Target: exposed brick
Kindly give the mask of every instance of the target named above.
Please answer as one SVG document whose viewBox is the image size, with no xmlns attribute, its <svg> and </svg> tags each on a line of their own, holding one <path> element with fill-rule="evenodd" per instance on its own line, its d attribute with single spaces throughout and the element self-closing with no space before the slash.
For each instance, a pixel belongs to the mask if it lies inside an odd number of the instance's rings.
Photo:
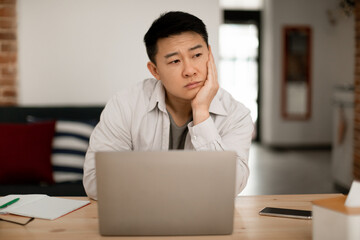
<svg viewBox="0 0 360 240">
<path fill-rule="evenodd" d="M 12 5 L 16 4 L 16 0 L 0 0 L 0 4 L 14 4 Z"/>
<path fill-rule="evenodd" d="M 4 52 L 17 52 L 17 48 L 16 43 L 15 41 L 10 41 L 12 42 L 2 43 L 1 46 L 1 51 Z"/>
<path fill-rule="evenodd" d="M 355 43 L 356 48 L 355 59 L 355 76 L 354 80 L 355 90 L 355 97 L 354 118 L 354 144 L 353 149 L 354 147 L 353 164 L 353 175 L 355 179 L 360 180 L 360 103 L 359 105 L 360 99 L 360 43 L 360 1 L 356 0 L 355 3 L 354 16 L 355 14 L 355 39 L 356 45 Z"/>
<path fill-rule="evenodd" d="M 16 76 L 17 70 L 16 72 L 16 67 L 12 66 L 4 66 L 3 68 L 2 66 L 1 73 L 3 78 L 15 78 Z"/>
<path fill-rule="evenodd" d="M 360 107 L 360 92 L 358 89 L 357 91 L 356 89 L 354 98 L 355 102 L 355 107 Z"/>
<path fill-rule="evenodd" d="M 15 17 L 16 13 L 16 11 L 14 5 L 10 5 L 11 4 L 7 5 L 0 5 L 0 17 Z"/>
<path fill-rule="evenodd" d="M 358 152 L 356 148 L 354 151 L 354 156 L 356 159 L 360 159 L 360 153 L 359 150 Z"/>
<path fill-rule="evenodd" d="M 16 4 L 16 0 L 0 0 L 0 106 L 12 106 L 17 105 L 17 86 L 16 82 L 17 68 L 17 33 Z"/>
<path fill-rule="evenodd" d="M 14 29 L 16 27 L 16 23 L 15 19 L 0 19 L 0 29 Z"/>
<path fill-rule="evenodd" d="M 0 64 L 7 63 L 15 63 L 17 59 L 16 54 L 0 54 Z"/>
<path fill-rule="evenodd" d="M 355 139 L 354 143 L 354 147 L 355 147 L 360 149 L 360 139 L 359 134 L 353 138 Z M 358 133 L 360 132 L 358 131 L 354 131 Z"/>
<path fill-rule="evenodd" d="M 16 40 L 16 33 L 14 32 L 0 32 L 0 40 Z"/>
<path fill-rule="evenodd" d="M 353 128 L 355 134 L 355 132 L 356 132 L 360 133 L 360 124 L 354 124 L 354 130 Z M 356 120 L 354 121 L 359 121 L 359 118 Z"/>
<path fill-rule="evenodd" d="M 355 111 L 354 118 L 355 121 L 360 120 L 360 116 L 359 107 L 355 107 Z M 360 124 L 360 121 L 359 122 Z"/>
<path fill-rule="evenodd" d="M 354 114 L 354 118 L 353 118 L 355 126 L 356 126 L 356 124 L 360 125 L 360 114 L 359 113 L 355 113 L 357 114 Z"/>
<path fill-rule="evenodd" d="M 16 82 L 15 78 L 11 78 L 10 80 L 10 78 L 4 79 L 5 78 L 0 78 L 0 87 L 9 86 L 14 86 Z"/>
<path fill-rule="evenodd" d="M 17 99 L 15 98 L 1 98 L 0 96 L 0 106 L 16 106 L 17 104 Z"/>
<path fill-rule="evenodd" d="M 17 95 L 16 87 L 14 85 L 13 87 L 9 87 L 3 88 L 2 93 L 2 97 L 8 98 L 9 97 L 15 98 Z"/>
</svg>

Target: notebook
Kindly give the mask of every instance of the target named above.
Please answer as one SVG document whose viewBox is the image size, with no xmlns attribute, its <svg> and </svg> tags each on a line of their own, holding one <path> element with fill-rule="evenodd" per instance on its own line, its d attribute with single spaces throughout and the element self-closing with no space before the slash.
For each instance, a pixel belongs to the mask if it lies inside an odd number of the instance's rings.
<svg viewBox="0 0 360 240">
<path fill-rule="evenodd" d="M 42 194 L 23 194 L 19 195 L 8 195 L 4 197 L 0 198 L 0 205 L 4 204 L 12 200 L 19 198 L 19 200 L 13 204 L 3 209 L 0 209 L 0 214 L 12 214 L 22 216 L 53 220 L 71 212 L 90 203 L 89 201 L 76 200 L 52 197 Z"/>
<path fill-rule="evenodd" d="M 100 235 L 110 236 L 175 235 L 198 235 L 231 234 L 233 230 L 236 168 L 236 152 L 224 151 L 178 151 L 156 152 L 128 152 L 99 152 L 95 154 L 98 202 L 99 224 Z"/>
</svg>

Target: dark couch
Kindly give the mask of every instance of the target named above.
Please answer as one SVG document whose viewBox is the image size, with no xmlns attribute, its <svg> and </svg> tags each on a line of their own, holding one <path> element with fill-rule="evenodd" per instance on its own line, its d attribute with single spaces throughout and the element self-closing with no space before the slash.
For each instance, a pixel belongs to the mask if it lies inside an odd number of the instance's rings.
<svg viewBox="0 0 360 240">
<path fill-rule="evenodd" d="M 24 123 L 28 122 L 28 117 L 33 116 L 44 119 L 63 119 L 79 121 L 86 121 L 90 119 L 95 123 L 99 121 L 100 115 L 103 109 L 103 106 L 28 106 L 22 107 L 0 107 L 0 123 Z M 65 182 L 50 184 L 0 184 L 0 197 L 9 194 L 31 194 L 29 193 L 47 194 L 51 196 L 86 196 L 83 186 L 82 181 L 72 181 L 70 182 Z"/>
</svg>

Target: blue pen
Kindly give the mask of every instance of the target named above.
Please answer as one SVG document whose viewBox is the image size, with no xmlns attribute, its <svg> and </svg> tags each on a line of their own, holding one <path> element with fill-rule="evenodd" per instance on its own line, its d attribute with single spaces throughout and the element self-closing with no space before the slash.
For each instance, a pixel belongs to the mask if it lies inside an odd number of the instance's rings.
<svg viewBox="0 0 360 240">
<path fill-rule="evenodd" d="M 16 198 L 0 206 L 0 210 L 1 209 L 8 207 L 8 206 L 13 204 L 17 202 L 19 199 L 20 201 L 20 198 Z"/>
</svg>

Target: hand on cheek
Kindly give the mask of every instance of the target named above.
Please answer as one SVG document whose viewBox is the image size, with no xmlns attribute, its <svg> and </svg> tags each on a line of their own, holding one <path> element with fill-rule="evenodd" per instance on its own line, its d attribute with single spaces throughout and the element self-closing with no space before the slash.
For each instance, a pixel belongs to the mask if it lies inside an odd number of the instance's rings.
<svg viewBox="0 0 360 240">
<path fill-rule="evenodd" d="M 219 88 L 219 84 L 218 84 L 216 67 L 210 46 L 209 47 L 209 56 L 207 64 L 207 78 L 205 81 L 204 86 L 200 89 L 195 98 L 191 101 L 193 116 L 193 121 L 195 125 L 204 121 L 210 116 L 209 111 L 209 107 Z"/>
</svg>

